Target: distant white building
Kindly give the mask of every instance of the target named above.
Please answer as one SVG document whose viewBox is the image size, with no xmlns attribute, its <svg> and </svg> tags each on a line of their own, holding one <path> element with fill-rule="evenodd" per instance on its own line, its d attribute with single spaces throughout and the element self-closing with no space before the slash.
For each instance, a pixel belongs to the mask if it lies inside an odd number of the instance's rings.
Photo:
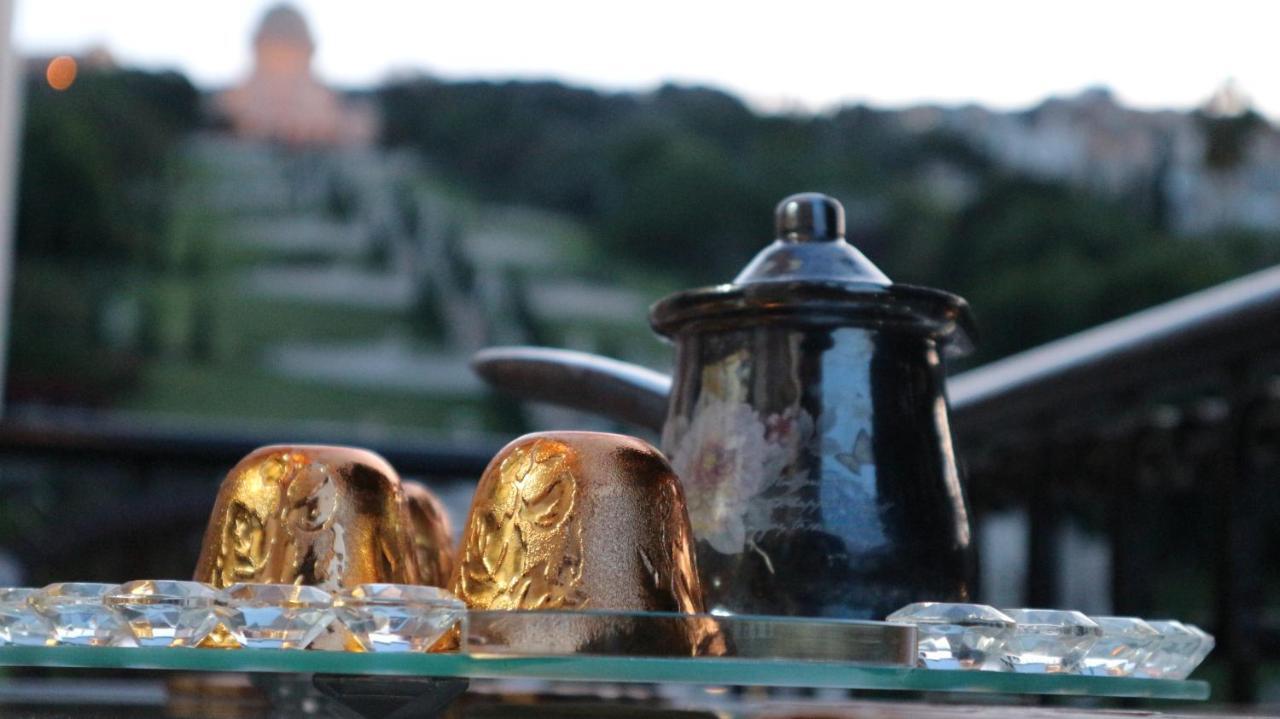
<svg viewBox="0 0 1280 719">
<path fill-rule="evenodd" d="M 375 138 L 377 122 L 372 107 L 347 102 L 314 76 L 311 67 L 315 44 L 306 21 L 299 11 L 286 3 L 273 7 L 265 14 L 253 38 L 255 62 L 252 72 L 243 83 L 217 96 L 217 109 L 226 116 L 237 136 L 249 139 L 273 141 L 291 145 L 367 145 Z"/>
<path fill-rule="evenodd" d="M 1145 112 L 1123 107 L 1104 89 L 1093 89 L 1071 98 L 1053 98 L 1026 112 L 1000 113 L 973 106 L 957 108 L 920 107 L 899 114 L 900 126 L 911 132 L 942 130 L 964 137 L 1002 166 L 1033 177 L 1065 182 L 1112 196 L 1149 187 L 1164 194 L 1171 229 L 1179 233 L 1200 234 L 1229 227 L 1280 231 L 1280 130 L 1263 122 L 1251 133 L 1240 163 L 1230 168 L 1212 168 L 1206 162 L 1208 140 L 1203 119 L 1195 114 L 1169 111 Z M 1230 83 L 1205 103 L 1205 116 L 1240 115 L 1248 110 L 1248 98 Z"/>
</svg>

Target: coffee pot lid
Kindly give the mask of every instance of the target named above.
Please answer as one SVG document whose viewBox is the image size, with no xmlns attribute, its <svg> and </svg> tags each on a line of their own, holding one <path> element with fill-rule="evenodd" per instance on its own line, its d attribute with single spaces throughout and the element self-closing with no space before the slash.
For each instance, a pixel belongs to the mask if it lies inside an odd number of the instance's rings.
<svg viewBox="0 0 1280 719">
<path fill-rule="evenodd" d="M 775 209 L 776 239 L 757 254 L 730 284 L 681 291 L 658 301 L 650 311 L 651 324 L 657 333 L 671 337 L 693 322 L 714 321 L 725 326 L 742 325 L 766 318 L 786 317 L 794 321 L 810 320 L 825 323 L 920 331 L 937 337 L 953 355 L 968 352 L 974 332 L 967 303 L 956 295 L 934 289 L 895 283 L 845 238 L 844 209 L 836 199 L 820 193 L 802 193 L 786 197 Z"/>
<path fill-rule="evenodd" d="M 832 197 L 818 193 L 803 193 L 786 197 L 775 209 L 776 240 L 756 255 L 734 280 L 735 285 L 765 282 L 794 281 L 833 281 L 868 285 L 868 289 L 892 286 L 890 279 L 855 247 L 845 239 L 845 219 L 843 206 Z"/>
</svg>

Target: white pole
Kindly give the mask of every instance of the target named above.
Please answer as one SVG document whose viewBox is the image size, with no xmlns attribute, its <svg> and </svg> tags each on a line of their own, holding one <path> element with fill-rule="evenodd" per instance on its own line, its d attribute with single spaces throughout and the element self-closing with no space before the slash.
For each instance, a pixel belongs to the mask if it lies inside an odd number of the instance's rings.
<svg viewBox="0 0 1280 719">
<path fill-rule="evenodd" d="M 19 168 L 18 140 L 21 123 L 20 60 L 13 45 L 14 0 L 0 0 L 0 416 L 4 413 L 7 384 L 7 366 L 14 252 L 16 182 Z"/>
</svg>

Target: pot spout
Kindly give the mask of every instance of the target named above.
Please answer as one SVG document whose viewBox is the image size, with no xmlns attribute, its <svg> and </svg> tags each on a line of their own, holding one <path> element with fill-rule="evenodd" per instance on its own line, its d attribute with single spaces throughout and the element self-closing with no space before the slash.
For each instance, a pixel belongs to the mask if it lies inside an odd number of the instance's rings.
<svg viewBox="0 0 1280 719">
<path fill-rule="evenodd" d="M 670 376 L 637 365 L 583 352 L 539 347 L 519 346 L 487 348 L 476 353 L 471 360 L 472 370 L 492 387 L 508 395 L 525 400 L 541 401 L 586 411 L 660 432 L 666 417 L 671 384 Z"/>
</svg>

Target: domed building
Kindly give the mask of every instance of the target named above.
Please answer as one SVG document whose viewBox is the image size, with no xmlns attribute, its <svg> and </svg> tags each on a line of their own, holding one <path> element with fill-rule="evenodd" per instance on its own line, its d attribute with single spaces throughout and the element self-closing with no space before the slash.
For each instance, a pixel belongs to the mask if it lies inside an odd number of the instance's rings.
<svg viewBox="0 0 1280 719">
<path fill-rule="evenodd" d="M 278 4 L 267 11 L 253 36 L 254 66 L 249 76 L 241 85 L 221 93 L 217 99 L 218 108 L 226 117 L 234 133 L 244 138 L 271 141 L 297 146 L 368 144 L 374 138 L 376 123 L 372 108 L 347 103 L 313 74 L 311 64 L 315 49 L 315 43 L 305 18 L 290 4 Z"/>
</svg>

